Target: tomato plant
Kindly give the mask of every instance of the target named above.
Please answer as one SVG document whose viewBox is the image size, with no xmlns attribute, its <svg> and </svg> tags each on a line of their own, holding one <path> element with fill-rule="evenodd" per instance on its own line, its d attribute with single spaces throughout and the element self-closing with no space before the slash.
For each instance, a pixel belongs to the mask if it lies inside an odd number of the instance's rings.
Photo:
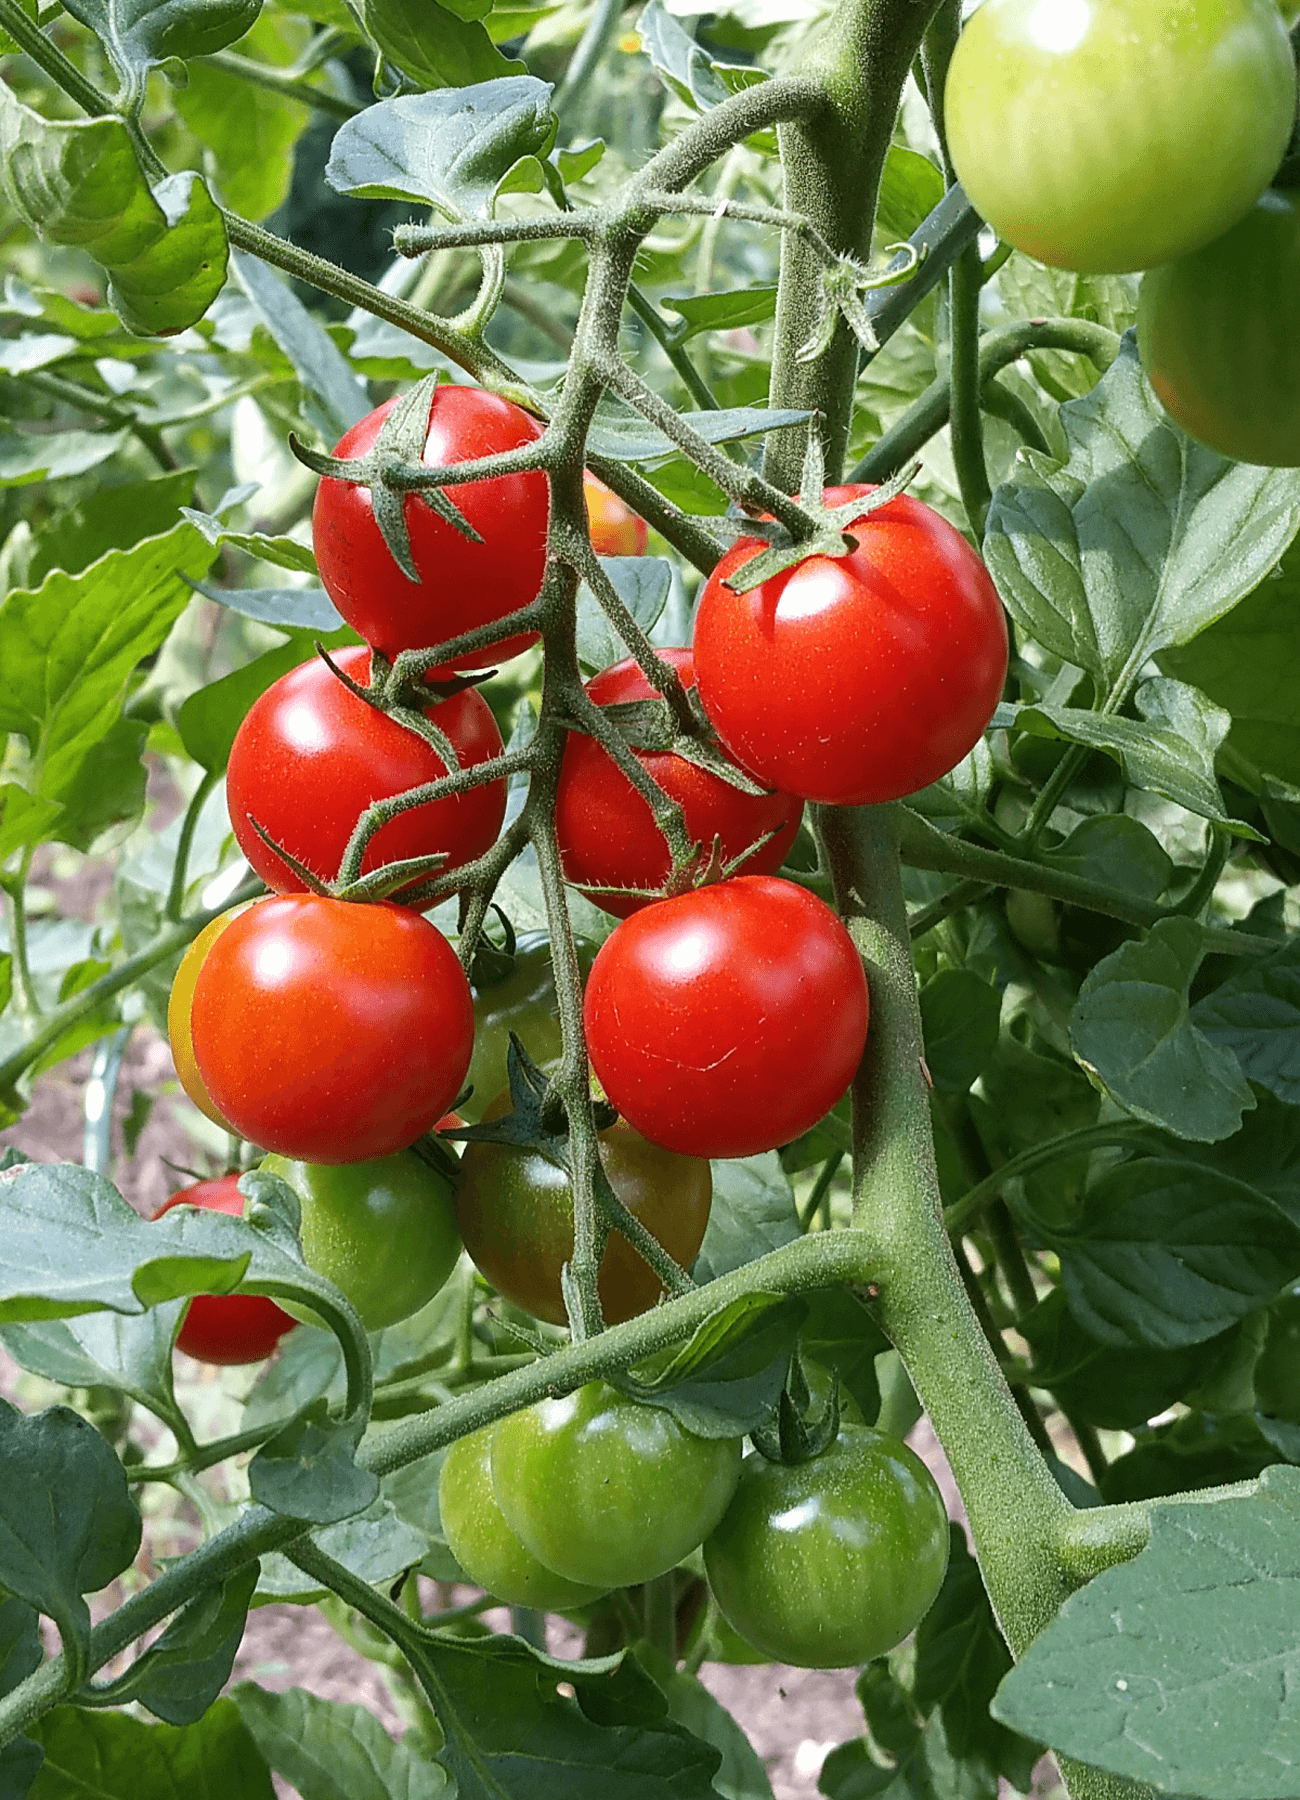
<svg viewBox="0 0 1300 1800">
<path fill-rule="evenodd" d="M 462 1249 L 450 1180 L 410 1151 L 342 1165 L 305 1162 L 271 1154 L 259 1166 L 284 1180 L 298 1195 L 301 1205 L 301 1246 L 306 1264 L 341 1288 L 368 1331 L 380 1330 L 410 1316 L 427 1303 L 448 1279 Z"/>
<path fill-rule="evenodd" d="M 584 492 L 592 547 L 600 556 L 623 556 L 644 555 L 648 547 L 648 525 L 597 477 L 589 471 L 584 474 Z"/>
<path fill-rule="evenodd" d="M 1290 1292 L 1276 1302 L 1269 1312 L 1264 1343 L 1253 1376 L 1256 1401 L 1261 1411 L 1292 1423 L 1300 1422 L 1300 1296 Z"/>
<path fill-rule="evenodd" d="M 1144 369 L 1167 411 L 1186 432 L 1219 453 L 1257 464 L 1300 466 L 1300 361 L 1296 354 L 1297 278 L 1300 273 L 1300 195 L 1269 190 L 1228 232 L 1205 246 L 1151 272 L 1143 279 L 1138 318 L 1139 343 Z"/>
<path fill-rule="evenodd" d="M 672 869 L 668 849 L 649 806 L 601 745 L 582 733 L 569 734 L 556 797 L 555 822 L 566 878 L 608 912 L 624 918 L 648 903 L 644 898 L 600 891 L 613 888 L 661 889 Z M 722 861 L 729 864 L 762 839 L 768 839 L 740 865 L 743 872 L 757 874 L 779 870 L 798 831 L 803 803 L 783 793 L 755 796 L 676 754 L 639 750 L 635 754 L 664 792 L 683 809 L 687 833 L 708 853 L 717 839 Z M 611 706 L 652 699 L 656 693 L 633 658 L 598 673 L 588 684 L 589 697 L 600 706 Z M 691 651 L 671 648 L 661 651 L 688 689 L 696 685 Z"/>
<path fill-rule="evenodd" d="M 310 1162 L 360 1162 L 406 1148 L 441 1117 L 458 1092 L 468 1066 L 472 1039 L 472 1002 L 467 982 L 447 941 L 425 920 L 387 903 L 363 906 L 316 896 L 284 896 L 261 901 L 232 921 L 209 949 L 194 984 L 191 1025 L 197 1067 L 217 1107 L 234 1128 L 264 1148 Z"/>
<path fill-rule="evenodd" d="M 858 955 L 844 926 L 815 894 L 770 876 L 744 876 L 649 906 L 620 925 L 598 953 L 585 993 L 585 1024 L 593 1068 L 613 1104 L 652 1143 L 695 1156 L 742 1156 L 792 1141 L 818 1120 L 843 1094 L 861 1058 L 867 1030 L 868 992 Z"/>
<path fill-rule="evenodd" d="M 400 651 L 448 640 L 514 612 L 535 599 L 544 573 L 548 500 L 546 477 L 529 472 L 458 486 L 454 502 L 476 536 L 467 536 L 413 493 L 402 502 L 412 561 L 421 580 L 413 582 L 395 563 L 376 522 L 368 488 L 328 477 L 318 487 L 312 518 L 313 541 L 322 580 L 340 612 L 365 640 L 391 659 Z M 432 395 L 423 459 L 430 466 L 444 466 L 520 447 L 540 435 L 536 421 L 512 403 L 477 387 L 440 384 Z M 371 452 L 397 399 L 385 402 L 342 437 L 334 452 L 343 459 Z M 456 667 L 483 668 L 517 655 L 534 637 L 526 632 L 455 660 Z"/>
<path fill-rule="evenodd" d="M 904 1444 L 870 1428 L 846 1426 L 819 1455 L 792 1465 L 773 1462 L 755 1452 L 745 1458 L 735 1497 L 703 1548 L 710 1588 L 725 1618 L 740 1635 L 776 1660 L 798 1666 L 828 1668 L 865 1663 L 888 1652 L 913 1630 L 937 1596 L 949 1557 L 948 1523 L 942 1497 L 926 1465 Z"/>
<path fill-rule="evenodd" d="M 873 804 L 909 795 L 949 772 L 979 740 L 1001 695 L 1007 664 L 1007 632 L 998 593 L 978 557 L 946 520 L 907 496 L 900 496 L 846 527 L 858 546 L 841 558 L 814 556 L 741 595 L 727 586 L 728 578 L 762 546 L 744 538 L 724 557 L 701 591 L 694 635 L 695 671 L 702 701 L 723 742 L 744 767 L 787 793 L 834 804 Z M 868 495 L 870 488 L 829 490 L 828 505 Z"/>
<path fill-rule="evenodd" d="M 510 1529 L 495 1498 L 491 1470 L 491 1449 L 496 1427 L 488 1427 L 455 1441 L 444 1458 L 438 1480 L 438 1514 L 449 1549 L 470 1579 L 509 1604 L 547 1610 L 571 1610 L 598 1598 L 604 1589 L 568 1580 L 539 1561 Z"/>
<path fill-rule="evenodd" d="M 569 1175 L 538 1152 L 494 1142 L 470 1142 L 464 1150 L 455 1209 L 466 1248 L 482 1274 L 509 1300 L 540 1318 L 559 1324 L 567 1323 L 560 1272 L 573 1255 L 573 1196 Z M 710 1214 L 713 1181 L 707 1160 L 681 1155 L 648 1142 L 623 1119 L 600 1133 L 600 1161 L 616 1195 L 682 1267 L 690 1267 L 702 1243 Z M 614 1233 L 601 1260 L 598 1286 L 603 1312 L 609 1324 L 628 1319 L 654 1305 L 663 1293 L 659 1279 L 626 1239 Z M 482 1116 L 488 1120 L 511 1111 L 511 1098 L 508 1090 L 496 1097 Z"/>
<path fill-rule="evenodd" d="M 500 1422 L 490 1447 L 493 1491 L 508 1526 L 543 1564 L 571 1580 L 604 1589 L 649 1581 L 671 1569 L 704 1540 L 722 1516 L 735 1490 L 740 1464 L 740 1439 L 696 1437 L 661 1408 L 641 1405 L 598 1381 L 561 1398 L 545 1400 Z"/>
<path fill-rule="evenodd" d="M 956 44 L 944 95 L 944 116 L 953 164 L 974 205 L 1004 239 L 1045 263 L 1077 271 L 1108 272 L 1148 269 L 1194 251 L 1233 225 L 1267 187 L 1286 146 L 1295 110 L 1295 64 L 1275 0 L 1193 0 L 1175 16 L 1123 0 L 985 0 Z"/>
<path fill-rule="evenodd" d="M 236 734 L 227 774 L 227 796 L 234 835 L 251 866 L 275 892 L 303 892 L 306 886 L 255 830 L 253 823 L 323 882 L 334 881 L 358 818 L 372 802 L 403 794 L 448 773 L 436 750 L 416 733 L 353 694 L 321 660 L 304 663 L 281 678 L 254 703 Z M 370 838 L 361 867 L 364 874 L 382 865 L 442 852 L 450 869 L 471 861 L 491 845 L 500 830 L 506 803 L 505 783 L 497 781 L 399 812 Z M 461 768 L 471 768 L 501 754 L 501 736 L 488 706 L 472 688 L 422 708 L 426 717 L 451 741 Z M 354 682 L 364 686 L 370 678 L 371 652 L 362 646 L 334 652 L 333 662 Z"/>
<path fill-rule="evenodd" d="M 506 1082 L 510 1033 L 517 1033 L 534 1062 L 544 1066 L 559 1056 L 562 1048 L 549 940 L 543 933 L 526 933 L 517 940 L 512 966 L 505 978 L 476 988 L 474 1000 L 475 1025 L 473 1050 L 467 1080 L 474 1091 L 461 1107 L 467 1119 L 477 1120 Z M 579 965 L 585 975 L 594 954 L 588 942 L 577 943 Z"/>
<path fill-rule="evenodd" d="M 266 1296 L 240 1293 L 197 1295 L 186 1305 L 175 1347 L 198 1360 L 218 1365 L 242 1365 L 260 1361 L 271 1355 L 282 1336 L 294 1328 L 296 1320 Z M 219 1178 L 194 1184 L 173 1194 L 158 1211 L 157 1218 L 181 1204 L 241 1217 L 246 1202 L 238 1187 L 238 1170 Z"/>
</svg>

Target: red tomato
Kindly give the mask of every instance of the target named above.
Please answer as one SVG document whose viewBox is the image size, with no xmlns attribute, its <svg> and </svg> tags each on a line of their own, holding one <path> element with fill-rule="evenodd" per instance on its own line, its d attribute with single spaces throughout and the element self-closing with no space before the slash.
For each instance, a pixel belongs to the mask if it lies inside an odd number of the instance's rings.
<svg viewBox="0 0 1300 1800">
<path fill-rule="evenodd" d="M 242 908 L 234 908 L 209 922 L 192 941 L 181 960 L 170 992 L 168 1010 L 168 1033 L 173 1059 L 181 1086 L 188 1097 L 206 1116 L 224 1129 L 230 1129 L 207 1092 L 194 1055 L 191 1031 L 191 1017 L 194 989 L 200 969 L 212 944 Z"/>
<path fill-rule="evenodd" d="M 566 879 L 584 890 L 612 887 L 661 888 L 670 873 L 670 853 L 648 805 L 595 739 L 574 731 L 566 744 L 556 800 L 556 827 Z M 779 869 L 798 831 L 803 802 L 777 792 L 765 797 L 751 796 L 675 754 L 637 750 L 636 756 L 662 788 L 684 808 L 688 832 L 708 852 L 716 835 L 721 840 L 723 860 L 731 860 L 768 832 L 777 834 L 746 863 L 746 872 L 765 873 Z M 653 698 L 656 693 L 632 658 L 599 673 L 587 686 L 591 698 L 601 706 Z M 645 900 L 590 893 L 589 897 L 608 912 L 623 918 L 649 903 Z M 677 668 L 687 688 L 695 684 L 691 651 L 667 648 L 659 653 Z"/>
<path fill-rule="evenodd" d="M 266 1149 L 306 1162 L 345 1163 L 385 1156 L 407 1147 L 442 1117 L 462 1086 L 472 1047 L 473 1011 L 469 986 L 451 946 L 424 918 L 391 904 L 362 905 L 302 894 L 261 900 L 233 921 L 211 947 L 195 984 L 190 1024 L 197 1064 L 210 1096 L 234 1130 Z"/>
<path fill-rule="evenodd" d="M 197 1295 L 188 1303 L 175 1346 L 198 1360 L 221 1365 L 237 1365 L 259 1361 L 270 1355 L 281 1336 L 294 1327 L 296 1321 L 266 1296 L 239 1293 L 223 1295 Z M 217 1179 L 201 1182 L 173 1194 L 154 1215 L 156 1219 L 181 1204 L 237 1216 L 243 1213 L 244 1197 L 238 1190 L 239 1173 L 235 1172 Z"/>
<path fill-rule="evenodd" d="M 629 556 L 645 554 L 648 546 L 649 530 L 647 523 L 630 509 L 620 497 L 589 471 L 584 472 L 584 488 L 592 547 L 600 556 Z"/>
<path fill-rule="evenodd" d="M 646 1139 L 670 1149 L 702 1157 L 743 1157 L 787 1143 L 812 1127 L 841 1097 L 859 1064 L 866 1038 L 869 999 L 862 964 L 846 929 L 821 899 L 792 883 L 768 876 L 744 876 L 648 906 L 615 929 L 596 957 L 585 993 L 585 1027 L 592 1065 L 611 1102 Z"/>
<path fill-rule="evenodd" d="M 323 881 L 334 881 L 357 818 L 372 801 L 393 796 L 439 778 L 448 771 L 427 741 L 353 695 L 320 659 L 313 659 L 283 676 L 254 703 L 235 737 L 227 774 L 227 802 L 235 835 L 253 870 L 277 892 L 303 892 L 304 885 L 253 829 L 251 819 Z M 500 830 L 506 803 L 506 783 L 500 780 L 400 813 L 371 838 L 363 863 L 363 873 L 391 862 L 441 851 L 449 856 L 447 869 L 462 866 L 487 850 Z M 452 742 L 462 767 L 472 767 L 500 754 L 503 742 L 488 705 L 476 691 L 468 689 L 423 710 Z M 371 652 L 362 645 L 335 652 L 336 665 L 360 685 L 369 680 Z"/>
<path fill-rule="evenodd" d="M 740 596 L 725 585 L 728 576 L 761 547 L 757 539 L 740 540 L 719 563 L 701 593 L 693 638 L 698 687 L 707 714 L 733 756 L 760 779 L 802 798 L 833 804 L 875 804 L 913 793 L 952 769 L 981 737 L 1001 696 L 1008 658 L 1007 631 L 997 591 L 978 556 L 954 528 L 927 507 L 904 494 L 851 527 L 859 545 L 844 557 L 815 556 Z M 869 486 L 828 489 L 831 506 L 874 491 Z"/>
<path fill-rule="evenodd" d="M 404 649 L 428 647 L 503 617 L 532 601 L 544 576 L 550 486 L 540 470 L 452 487 L 447 493 L 483 541 L 475 542 L 442 518 L 417 494 L 408 495 L 403 508 L 419 583 L 411 582 L 395 564 L 373 516 L 371 492 L 366 487 L 331 478 L 321 480 L 313 510 L 313 543 L 323 583 L 347 622 L 390 660 Z M 541 436 L 541 424 L 512 403 L 481 389 L 444 383 L 434 390 L 423 460 L 431 466 L 444 466 L 519 447 Z M 367 454 L 399 397 L 394 396 L 353 427 L 334 448 L 340 458 Z M 482 667 L 507 660 L 536 639 L 525 633 L 454 661 L 458 668 Z"/>
</svg>

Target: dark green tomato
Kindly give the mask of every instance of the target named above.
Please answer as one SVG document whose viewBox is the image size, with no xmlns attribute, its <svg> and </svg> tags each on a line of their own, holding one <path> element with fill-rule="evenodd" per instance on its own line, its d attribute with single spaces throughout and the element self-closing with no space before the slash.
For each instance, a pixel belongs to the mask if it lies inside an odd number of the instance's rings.
<svg viewBox="0 0 1300 1800">
<path fill-rule="evenodd" d="M 313 1164 L 269 1154 L 259 1166 L 284 1180 L 297 1193 L 301 1206 L 301 1238 L 304 1258 L 308 1266 L 334 1283 L 351 1301 L 367 1330 L 382 1329 L 416 1312 L 444 1285 L 462 1249 L 450 1182 L 409 1151 L 396 1155 L 348 1164 Z"/>
<path fill-rule="evenodd" d="M 734 1492 L 741 1461 L 740 1439 L 703 1439 L 685 1430 L 667 1411 L 634 1402 L 600 1381 L 561 1398 L 544 1400 L 498 1423 L 490 1464 L 497 1501 L 510 1528 L 543 1563 L 571 1580 L 606 1588 L 640 1584 L 667 1572 L 701 1543 L 723 1515 Z"/>
<path fill-rule="evenodd" d="M 1255 1397 L 1259 1409 L 1266 1414 L 1294 1423 L 1300 1423 L 1300 1295 L 1288 1294 L 1270 1308 L 1267 1335 L 1254 1372 Z"/>
<path fill-rule="evenodd" d="M 453 1555 L 469 1579 L 506 1603 L 544 1610 L 565 1610 L 580 1607 L 598 1598 L 604 1590 L 570 1581 L 552 1571 L 529 1552 L 507 1524 L 496 1501 L 491 1478 L 491 1446 L 497 1427 L 493 1424 L 456 1441 L 445 1456 L 439 1477 L 438 1504 L 444 1535 Z"/>
<path fill-rule="evenodd" d="M 774 1660 L 798 1666 L 831 1668 L 861 1664 L 890 1650 L 914 1629 L 937 1595 L 947 1564 L 949 1540 L 946 1510 L 935 1481 L 919 1458 L 902 1443 L 870 1428 L 846 1426 L 822 1455 L 793 1467 L 771 1463 L 755 1452 L 745 1459 L 735 1498 L 704 1547 L 705 1568 L 717 1605 L 734 1630 Z"/>
<path fill-rule="evenodd" d="M 477 1122 L 483 1115 L 490 1100 L 506 1085 L 509 1032 L 516 1031 L 532 1059 L 540 1065 L 560 1057 L 562 1044 L 548 938 L 543 934 L 526 934 L 519 939 L 512 971 L 504 981 L 474 991 L 475 1034 L 467 1082 L 473 1086 L 473 1095 L 458 1108 L 468 1121 Z M 580 941 L 577 946 L 580 966 L 585 978 L 593 956 L 590 946 Z"/>
<path fill-rule="evenodd" d="M 457 1216 L 465 1245 L 478 1268 L 506 1299 L 553 1324 L 568 1322 L 561 1287 L 561 1267 L 572 1258 L 574 1244 L 572 1188 L 567 1174 L 536 1153 L 500 1144 L 469 1143 L 462 1158 L 463 1180 L 456 1197 Z M 601 1161 L 615 1194 L 681 1266 L 689 1267 L 697 1255 L 708 1223 L 712 1194 L 711 1164 L 705 1159 L 685 1156 L 651 1144 L 622 1119 L 598 1136 Z M 626 1321 L 656 1304 L 663 1290 L 657 1276 L 623 1235 L 613 1232 L 601 1262 L 598 1286 L 606 1323 Z M 495 1119 L 510 1110 L 509 1092 L 499 1094 L 483 1116 Z"/>
<path fill-rule="evenodd" d="M 1269 191 L 1228 231 L 1203 248 L 1145 275 L 1139 296 L 1138 337 L 1142 365 L 1167 412 L 1189 435 L 1219 453 L 1251 464 L 1300 466 L 1300 194 Z"/>
</svg>

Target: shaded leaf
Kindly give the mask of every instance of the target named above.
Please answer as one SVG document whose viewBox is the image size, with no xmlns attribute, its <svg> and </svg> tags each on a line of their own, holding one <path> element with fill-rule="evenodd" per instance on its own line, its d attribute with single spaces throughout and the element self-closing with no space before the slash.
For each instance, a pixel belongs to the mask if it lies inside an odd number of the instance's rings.
<svg viewBox="0 0 1300 1800">
<path fill-rule="evenodd" d="M 459 89 L 501 77 L 518 70 L 523 66 L 502 56 L 481 24 L 461 17 L 430 0 L 362 0 L 358 8 L 366 30 L 385 57 L 397 65 L 417 86 Z"/>
<path fill-rule="evenodd" d="M 306 1800 L 432 1800 L 448 1791 L 448 1776 L 439 1765 L 421 1758 L 410 1742 L 394 1742 L 378 1718 L 361 1705 L 327 1701 L 298 1688 L 274 1694 L 245 1681 L 233 1690 L 233 1699 L 246 1726 L 268 1764 Z"/>
<path fill-rule="evenodd" d="M 190 1601 L 131 1668 L 126 1679 L 127 1694 L 170 1725 L 194 1724 L 209 1710 L 228 1681 L 244 1632 L 249 1604 L 258 1578 L 259 1566 L 256 1560 Z"/>
<path fill-rule="evenodd" d="M 706 1234 L 691 1273 L 698 1283 L 712 1280 L 799 1236 L 799 1225 L 791 1186 L 775 1152 L 767 1152 L 754 1157 L 713 1162 L 713 1202 Z"/>
<path fill-rule="evenodd" d="M 359 1467 L 355 1461 L 356 1432 L 351 1425 L 331 1422 L 323 1405 L 317 1405 L 287 1426 L 259 1450 L 248 1470 L 252 1498 L 272 1511 L 322 1524 L 336 1523 L 366 1510 L 379 1496 L 379 1479 L 373 1472 Z"/>
<path fill-rule="evenodd" d="M 218 1700 L 199 1722 L 186 1726 L 150 1725 L 121 1713 L 91 1712 L 71 1707 L 57 1707 L 29 1729 L 45 1750 L 45 1761 L 30 1800 L 133 1800 L 236 1800 L 275 1800 L 270 1773 L 231 1700 Z"/>
<path fill-rule="evenodd" d="M 601 557 L 601 564 L 620 597 L 644 631 L 648 633 L 660 617 L 667 599 L 671 583 L 671 566 L 664 559 L 646 556 Z M 580 663 L 589 671 L 599 671 L 625 659 L 630 653 L 585 583 L 579 588 L 577 620 L 577 647 Z"/>
<path fill-rule="evenodd" d="M 1192 1013 L 1195 1026 L 1219 1052 L 1233 1054 L 1245 1076 L 1291 1106 L 1300 1105 L 1300 942 L 1293 941 L 1265 960 L 1251 965 L 1198 1002 Z"/>
<path fill-rule="evenodd" d="M 112 1387 L 166 1418 L 176 1406 L 172 1388 L 172 1350 L 178 1319 L 185 1302 L 177 1300 L 136 1316 L 98 1312 L 63 1321 L 57 1320 L 0 1327 L 0 1342 L 23 1368 L 69 1387 Z"/>
<path fill-rule="evenodd" d="M 588 440 L 589 453 L 631 463 L 671 456 L 677 448 L 670 439 L 636 414 L 606 401 L 598 410 Z M 727 442 L 806 422 L 810 414 L 798 410 L 751 407 L 734 408 L 681 414 L 684 423 L 710 444 Z"/>
<path fill-rule="evenodd" d="M 120 76 L 129 83 L 140 82 L 151 67 L 169 59 L 208 56 L 241 38 L 256 21 L 263 0 L 64 0 L 68 11 L 101 38 Z"/>
<path fill-rule="evenodd" d="M 969 969 L 942 969 L 920 989 L 920 1007 L 924 1033 L 926 1064 L 935 1087 L 943 1092 L 964 1093 L 986 1068 L 997 1050 L 1000 1028 L 1001 997 L 993 986 Z"/>
<path fill-rule="evenodd" d="M 683 342 L 705 331 L 732 330 L 765 322 L 775 316 L 777 289 L 773 284 L 686 296 L 667 296 L 659 303 L 666 309 L 679 315 L 682 321 L 677 334 Z"/>
<path fill-rule="evenodd" d="M 232 252 L 232 270 L 263 324 L 289 361 L 304 387 L 320 401 L 334 427 L 341 435 L 371 410 L 365 389 L 317 317 L 306 308 L 283 277 L 263 261 L 244 252 Z M 283 566 L 306 566 L 314 570 L 314 557 L 309 563 Z"/>
</svg>

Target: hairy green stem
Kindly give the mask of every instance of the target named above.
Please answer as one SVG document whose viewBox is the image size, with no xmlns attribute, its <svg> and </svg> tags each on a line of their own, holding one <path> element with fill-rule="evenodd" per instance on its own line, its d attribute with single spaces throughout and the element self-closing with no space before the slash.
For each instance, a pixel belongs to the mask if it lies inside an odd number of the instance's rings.
<svg viewBox="0 0 1300 1800">
<path fill-rule="evenodd" d="M 26 889 L 35 850 L 29 846 L 23 853 L 17 870 L 4 883 L 10 926 L 10 945 L 19 1011 L 26 1020 L 33 1021 L 41 1017 L 41 1008 L 31 972 L 27 934 Z M 0 1092 L 9 1085 L 16 1076 L 7 1074 L 8 1064 L 0 1065 Z"/>
<path fill-rule="evenodd" d="M 719 410 L 719 401 L 701 375 L 683 344 L 675 339 L 672 331 L 649 296 L 634 282 L 629 284 L 628 298 L 634 312 L 641 318 L 663 350 L 697 405 L 706 410 Z"/>
<path fill-rule="evenodd" d="M 977 542 L 982 541 L 991 493 L 984 451 L 980 399 L 978 316 L 982 277 L 978 249 L 971 244 L 954 263 L 949 275 L 950 359 L 950 430 L 953 459 L 962 501 L 972 535 Z"/>
</svg>

